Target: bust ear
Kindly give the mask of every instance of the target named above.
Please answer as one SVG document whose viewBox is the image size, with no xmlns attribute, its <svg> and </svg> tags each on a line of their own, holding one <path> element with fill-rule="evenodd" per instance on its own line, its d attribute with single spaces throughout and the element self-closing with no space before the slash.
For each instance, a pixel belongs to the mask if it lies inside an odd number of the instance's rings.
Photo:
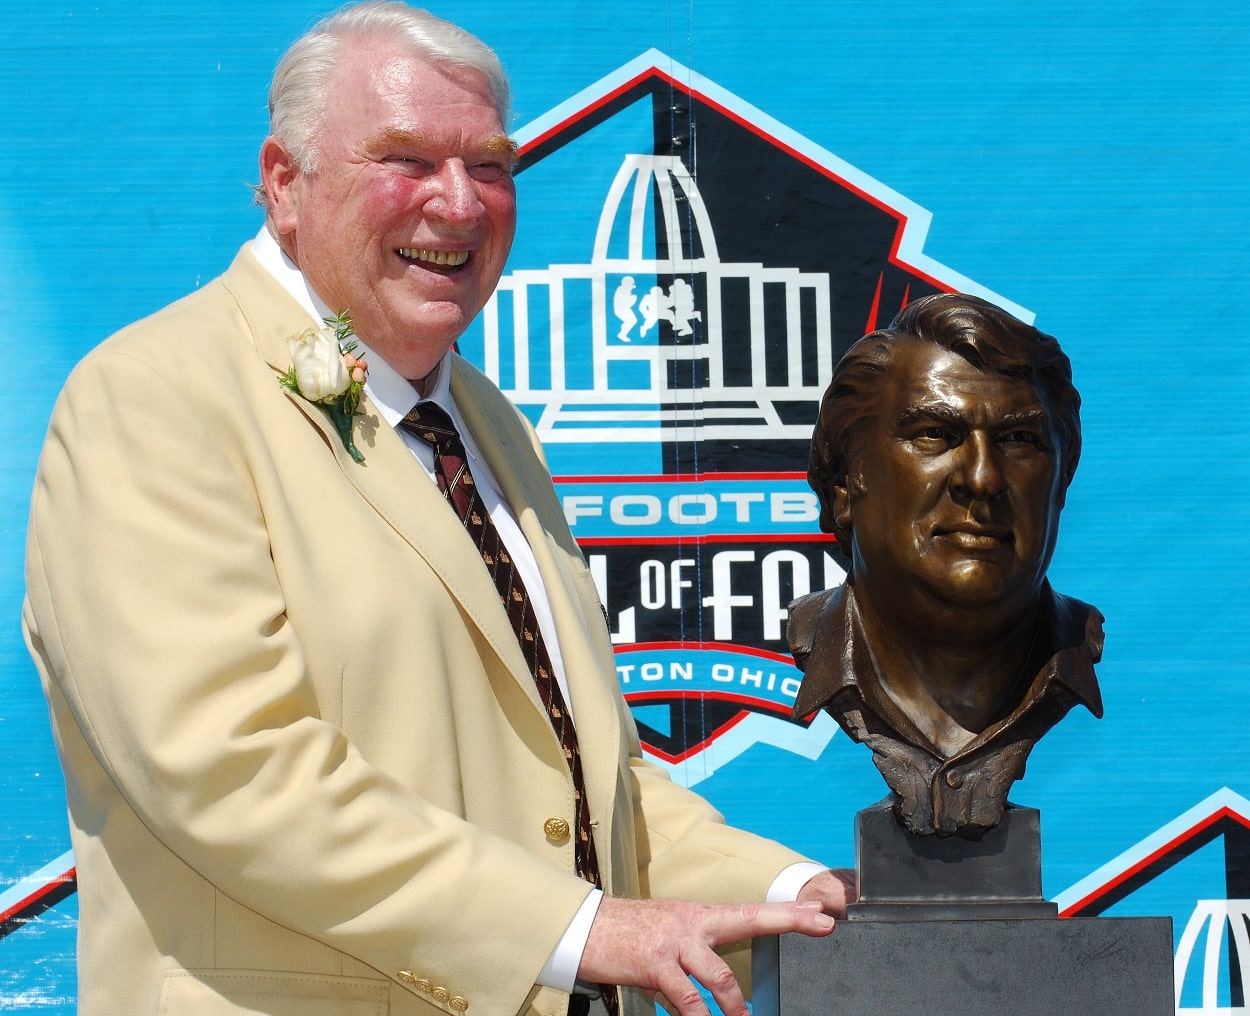
<svg viewBox="0 0 1250 1016">
<path fill-rule="evenodd" d="M 851 515 L 851 499 L 848 486 L 841 484 L 832 486 L 832 516 L 839 529 L 849 533 L 852 528 Z"/>
</svg>

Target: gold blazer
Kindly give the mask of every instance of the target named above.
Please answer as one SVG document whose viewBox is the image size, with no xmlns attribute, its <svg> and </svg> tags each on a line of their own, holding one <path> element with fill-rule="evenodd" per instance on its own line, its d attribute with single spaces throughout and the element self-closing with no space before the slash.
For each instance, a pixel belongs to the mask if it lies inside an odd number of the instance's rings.
<svg viewBox="0 0 1250 1016">
<path fill-rule="evenodd" d="M 495 590 L 466 534 L 399 438 L 366 400 L 354 433 L 365 463 L 349 458 L 324 412 L 277 385 L 290 360 L 285 339 L 308 325 L 307 316 L 244 249 L 224 277 L 107 341 L 75 368 L 54 411 L 31 505 L 24 628 L 47 695 L 65 779 L 80 885 L 80 1014 L 215 1014 L 564 1016 L 568 997 L 533 981 L 590 888 L 574 875 L 572 840 L 548 837 L 548 818 L 573 818 L 571 778 Z M 610 894 L 755 902 L 795 853 L 725 825 L 713 809 L 642 759 L 634 726 L 620 695 L 597 592 L 565 522 L 533 431 L 488 379 L 457 358 L 451 383 L 456 402 L 534 550 L 550 599 L 576 714 L 604 884 Z M 626 992 L 629 1012 L 651 1011 L 642 994 Z"/>
</svg>

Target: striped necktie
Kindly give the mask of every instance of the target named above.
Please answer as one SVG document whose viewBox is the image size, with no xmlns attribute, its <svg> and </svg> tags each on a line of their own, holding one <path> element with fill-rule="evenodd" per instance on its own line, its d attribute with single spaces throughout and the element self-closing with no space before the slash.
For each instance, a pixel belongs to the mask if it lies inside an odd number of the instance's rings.
<svg viewBox="0 0 1250 1016">
<path fill-rule="evenodd" d="M 434 403 L 421 403 L 408 414 L 401 425 L 434 449 L 435 475 L 439 487 L 481 554 L 482 560 L 493 579 L 554 730 L 559 737 L 573 780 L 576 805 L 575 838 L 575 861 L 579 877 L 602 887 L 585 791 L 576 732 L 566 706 L 532 604 L 521 577 L 485 507 L 468 466 L 464 444 L 448 414 Z"/>
</svg>

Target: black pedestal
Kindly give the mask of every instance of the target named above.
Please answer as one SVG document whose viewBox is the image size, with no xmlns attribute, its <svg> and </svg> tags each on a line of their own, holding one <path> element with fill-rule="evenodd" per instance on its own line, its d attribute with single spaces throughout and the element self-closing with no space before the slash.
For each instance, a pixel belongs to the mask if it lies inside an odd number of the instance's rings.
<svg viewBox="0 0 1250 1016">
<path fill-rule="evenodd" d="M 1057 917 L 1057 906 L 1042 899 L 1041 881 L 1040 813 L 1035 809 L 1009 805 L 1000 824 L 986 832 L 980 840 L 910 834 L 894 817 L 889 799 L 860 811 L 856 817 L 856 864 L 860 900 L 848 910 L 848 920 L 935 920 L 957 918 L 1028 918 Z"/>
<path fill-rule="evenodd" d="M 754 975 L 754 1016 L 1056 1016 L 1171 1016 L 1175 1012 L 1171 918 L 1057 918 L 1057 907 L 1041 897 L 1040 820 L 1037 810 L 1009 806 L 1002 822 L 978 841 L 912 835 L 896 823 L 887 800 L 856 815 L 856 854 L 860 899 L 830 937 L 818 940 L 795 935 L 755 940 Z"/>
<path fill-rule="evenodd" d="M 900 922 L 846 921 L 824 940 L 791 935 L 755 941 L 754 1016 L 1054 1016 L 1174 1016 L 1171 919 L 1167 918 L 1036 919 Z"/>
</svg>

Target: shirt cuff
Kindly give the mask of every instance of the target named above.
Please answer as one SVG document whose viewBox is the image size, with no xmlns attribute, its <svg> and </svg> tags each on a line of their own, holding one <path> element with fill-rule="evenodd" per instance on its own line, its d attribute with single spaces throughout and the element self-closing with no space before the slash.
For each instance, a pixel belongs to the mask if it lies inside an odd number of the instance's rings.
<svg viewBox="0 0 1250 1016">
<path fill-rule="evenodd" d="M 584 901 L 536 979 L 537 985 L 573 993 L 577 985 L 577 974 L 593 922 L 604 893 L 600 889 L 593 889 Z M 599 991 L 596 985 L 594 991 Z"/>
<path fill-rule="evenodd" d="M 536 979 L 538 985 L 572 993 L 578 988 L 577 973 L 593 922 L 603 896 L 602 890 L 594 889 L 585 899 Z M 798 862 L 782 870 L 771 885 L 766 897 L 766 902 L 793 902 L 805 884 L 813 877 L 827 870 L 827 866 L 814 862 Z"/>
<path fill-rule="evenodd" d="M 803 887 L 811 878 L 828 870 L 827 866 L 812 862 L 800 862 L 791 865 L 781 871 L 772 884 L 766 897 L 766 902 L 770 903 L 795 901 Z"/>
</svg>

